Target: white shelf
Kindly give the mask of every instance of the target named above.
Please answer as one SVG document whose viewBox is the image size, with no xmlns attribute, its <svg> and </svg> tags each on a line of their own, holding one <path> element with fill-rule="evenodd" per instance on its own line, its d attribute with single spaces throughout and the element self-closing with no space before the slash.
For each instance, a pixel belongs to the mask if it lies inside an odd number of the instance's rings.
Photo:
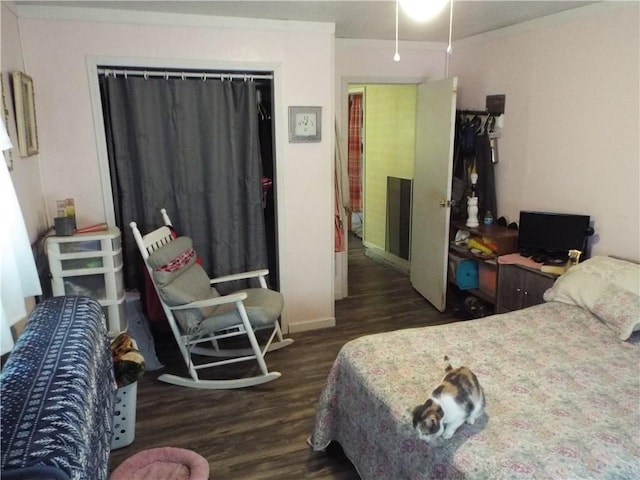
<svg viewBox="0 0 640 480">
<path fill-rule="evenodd" d="M 109 335 L 113 337 L 127 330 L 124 286 L 122 270 L 123 266 L 120 230 L 116 227 L 112 227 L 107 230 L 69 236 L 53 236 L 47 238 L 46 245 L 51 275 L 53 296 L 72 295 L 85 295 L 98 299 L 105 313 Z"/>
</svg>

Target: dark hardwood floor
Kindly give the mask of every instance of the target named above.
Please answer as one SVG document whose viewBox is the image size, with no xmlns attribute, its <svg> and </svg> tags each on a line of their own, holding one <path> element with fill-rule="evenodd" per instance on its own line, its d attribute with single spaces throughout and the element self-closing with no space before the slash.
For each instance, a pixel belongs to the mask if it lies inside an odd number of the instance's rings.
<svg viewBox="0 0 640 480">
<path fill-rule="evenodd" d="M 359 479 L 357 473 L 338 445 L 331 445 L 326 453 L 312 452 L 305 442 L 314 425 L 315 407 L 328 373 L 339 350 L 348 341 L 363 335 L 404 328 L 447 323 L 458 319 L 452 313 L 439 313 L 411 287 L 408 276 L 375 262 L 364 255 L 364 250 L 357 241 L 351 241 L 349 256 L 349 297 L 335 303 L 336 327 L 292 334 L 295 344 L 266 356 L 269 368 L 283 373 L 280 378 L 261 386 L 229 391 L 198 390 L 174 386 L 157 381 L 157 375 L 166 372 L 185 374 L 171 335 L 162 329 L 154 328 L 158 357 L 165 366 L 162 370 L 147 373 L 138 383 L 136 435 L 131 445 L 111 452 L 111 470 L 140 450 L 163 446 L 179 447 L 193 450 L 209 460 L 212 480 L 243 480 L 266 479 L 290 480 L 311 479 Z M 239 368 L 256 368 L 251 365 Z"/>
</svg>

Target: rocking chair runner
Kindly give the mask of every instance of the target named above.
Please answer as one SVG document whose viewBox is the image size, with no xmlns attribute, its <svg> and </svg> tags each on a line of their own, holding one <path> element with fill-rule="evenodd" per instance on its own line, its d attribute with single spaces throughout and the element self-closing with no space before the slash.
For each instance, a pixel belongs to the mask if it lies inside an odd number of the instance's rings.
<svg viewBox="0 0 640 480">
<path fill-rule="evenodd" d="M 165 225 L 145 235 L 141 234 L 135 222 L 130 223 L 136 243 L 141 253 L 191 378 L 182 377 L 170 374 L 162 374 L 158 380 L 181 386 L 206 389 L 226 389 L 241 388 L 265 383 L 282 376 L 279 372 L 268 371 L 264 357 L 266 353 L 290 345 L 294 340 L 283 338 L 278 319 L 283 309 L 283 299 L 280 293 L 267 288 L 265 277 L 268 273 L 266 269 L 209 279 L 205 271 L 197 262 L 190 237 L 174 237 L 170 228 L 172 224 L 164 208 L 161 212 Z M 200 379 L 198 373 L 200 369 L 222 366 L 256 359 L 262 374 L 246 378 L 211 380 Z M 213 284 L 257 277 L 261 287 L 242 290 L 226 295 L 220 295 Z M 219 340 L 246 335 L 250 348 L 232 349 L 222 349 Z M 272 329 L 268 339 L 262 349 L 256 337 L 255 330 Z M 222 358 L 212 362 L 198 363 L 193 359 L 193 355 Z"/>
</svg>

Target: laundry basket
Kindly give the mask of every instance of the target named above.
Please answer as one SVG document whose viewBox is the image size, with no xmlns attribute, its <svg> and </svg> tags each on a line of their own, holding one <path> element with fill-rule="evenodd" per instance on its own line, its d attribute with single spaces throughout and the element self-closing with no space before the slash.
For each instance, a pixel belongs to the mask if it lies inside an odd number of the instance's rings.
<svg viewBox="0 0 640 480">
<path fill-rule="evenodd" d="M 135 435 L 136 412 L 137 396 L 137 382 L 135 382 L 117 389 L 114 405 L 113 424 L 113 433 L 111 441 L 111 449 L 118 449 L 129 445 L 134 441 Z"/>
</svg>

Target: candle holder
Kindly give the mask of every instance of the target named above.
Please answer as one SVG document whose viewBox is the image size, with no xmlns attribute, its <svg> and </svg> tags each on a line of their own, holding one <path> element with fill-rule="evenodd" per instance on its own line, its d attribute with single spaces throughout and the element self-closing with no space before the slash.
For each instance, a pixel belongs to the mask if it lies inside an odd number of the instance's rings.
<svg viewBox="0 0 640 480">
<path fill-rule="evenodd" d="M 468 197 L 467 208 L 468 217 L 466 223 L 466 227 L 479 227 L 478 214 L 478 197 Z"/>
</svg>

